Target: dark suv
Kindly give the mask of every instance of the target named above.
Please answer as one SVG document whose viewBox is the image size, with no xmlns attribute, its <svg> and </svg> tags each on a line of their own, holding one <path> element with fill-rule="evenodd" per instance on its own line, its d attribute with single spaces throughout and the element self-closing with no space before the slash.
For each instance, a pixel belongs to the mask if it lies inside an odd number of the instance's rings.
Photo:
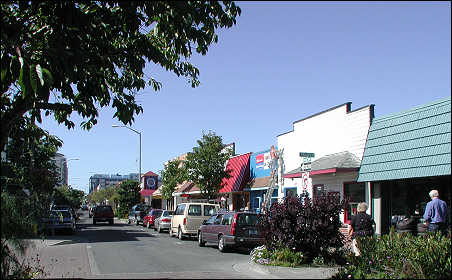
<svg viewBox="0 0 452 280">
<path fill-rule="evenodd" d="M 202 224 L 198 231 L 198 244 L 202 247 L 208 242 L 218 244 L 218 248 L 221 252 L 225 252 L 228 248 L 237 247 L 243 247 L 252 248 L 263 244 L 263 239 L 259 234 L 257 227 L 258 219 L 258 214 L 251 212 L 220 212 L 213 215 L 206 221 Z"/>
<path fill-rule="evenodd" d="M 96 206 L 93 211 L 93 222 L 94 226 L 97 222 L 109 222 L 109 223 L 111 226 L 114 222 L 114 215 L 112 207 L 109 205 L 98 205 L 100 206 Z"/>
</svg>

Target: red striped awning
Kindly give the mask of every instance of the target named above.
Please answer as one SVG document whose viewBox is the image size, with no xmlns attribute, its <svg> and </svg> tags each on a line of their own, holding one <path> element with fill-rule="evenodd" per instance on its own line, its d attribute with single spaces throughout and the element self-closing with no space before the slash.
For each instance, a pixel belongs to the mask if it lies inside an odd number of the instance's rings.
<svg viewBox="0 0 452 280">
<path fill-rule="evenodd" d="M 145 197 L 146 196 L 152 196 L 152 194 L 157 190 L 144 189 L 140 191 L 141 196 Z"/>
<path fill-rule="evenodd" d="M 219 191 L 219 193 L 227 193 L 231 192 L 242 191 L 245 185 L 249 179 L 250 169 L 250 157 L 251 153 L 247 153 L 242 155 L 236 156 L 229 159 L 226 168 L 227 170 L 231 170 L 230 175 L 232 176 L 229 178 L 224 178 L 222 182 L 223 189 L 222 187 Z"/>
</svg>

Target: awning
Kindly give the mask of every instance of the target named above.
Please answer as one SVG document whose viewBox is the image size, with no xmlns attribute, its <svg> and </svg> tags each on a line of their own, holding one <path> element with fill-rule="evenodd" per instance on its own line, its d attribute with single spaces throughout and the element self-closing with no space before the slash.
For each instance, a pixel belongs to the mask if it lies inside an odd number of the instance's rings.
<svg viewBox="0 0 452 280">
<path fill-rule="evenodd" d="M 451 97 L 439 100 L 398 113 L 374 119 L 369 130 L 362 162 L 357 182 L 367 182 L 426 177 L 451 175 Z"/>
<path fill-rule="evenodd" d="M 162 197 L 162 189 L 163 185 L 162 185 L 158 187 L 156 191 L 152 194 L 153 199 L 161 199 Z"/>
<path fill-rule="evenodd" d="M 255 178 L 252 180 L 250 188 L 253 189 L 253 188 L 257 188 L 268 187 L 269 183 L 270 185 L 271 176 L 265 176 L 267 177 L 263 177 Z"/>
<path fill-rule="evenodd" d="M 145 197 L 146 196 L 152 196 L 152 194 L 157 190 L 144 189 L 140 191 L 141 196 Z"/>
<path fill-rule="evenodd" d="M 249 178 L 249 169 L 250 165 L 249 161 L 251 153 L 248 153 L 241 155 L 230 158 L 227 163 L 226 170 L 230 170 L 231 178 L 224 178 L 222 182 L 223 188 L 219 189 L 219 193 L 227 193 L 231 192 L 242 191 Z"/>
<path fill-rule="evenodd" d="M 354 154 L 347 151 L 337 153 L 328 155 L 327 155 L 316 160 L 311 163 L 311 170 L 309 173 L 310 176 L 343 172 L 359 171 L 360 161 Z M 282 177 L 286 178 L 301 178 L 302 174 L 301 167 L 300 167 L 287 173 Z"/>
</svg>

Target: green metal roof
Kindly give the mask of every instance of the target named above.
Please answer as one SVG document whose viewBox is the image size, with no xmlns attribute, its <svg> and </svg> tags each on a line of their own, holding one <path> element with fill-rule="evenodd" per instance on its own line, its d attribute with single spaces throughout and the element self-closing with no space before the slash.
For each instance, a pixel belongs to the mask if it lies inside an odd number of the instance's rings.
<svg viewBox="0 0 452 280">
<path fill-rule="evenodd" d="M 370 127 L 357 182 L 390 180 L 407 178 L 451 175 L 451 98 L 450 97 L 398 113 L 374 119 Z"/>
</svg>

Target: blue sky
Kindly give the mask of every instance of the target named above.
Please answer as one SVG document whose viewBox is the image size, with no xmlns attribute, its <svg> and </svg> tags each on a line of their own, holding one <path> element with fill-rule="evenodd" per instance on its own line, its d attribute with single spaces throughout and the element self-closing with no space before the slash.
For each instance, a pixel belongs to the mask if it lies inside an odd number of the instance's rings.
<svg viewBox="0 0 452 280">
<path fill-rule="evenodd" d="M 144 109 L 144 113 L 139 115 L 132 127 L 142 133 L 142 173 L 149 171 L 158 172 L 163 169 L 164 162 L 192 150 L 204 132 L 211 130 L 222 137 L 224 143 L 235 142 L 237 154 L 266 150 L 276 143 L 276 135 L 292 130 L 293 122 L 346 102 L 352 102 L 352 110 L 375 103 L 375 117 L 394 113 L 450 96 L 451 92 L 451 2 L 236 2 L 243 9 L 235 27 L 218 31 L 219 42 L 211 46 L 206 56 L 195 55 L 190 61 L 199 68 L 201 85 L 193 90 L 185 78 L 179 78 L 152 65 L 147 66 L 147 73 L 163 83 L 163 87 L 158 93 L 149 88 L 142 90 L 137 98 Z M 95 173 L 123 174 L 138 173 L 139 142 L 138 135 L 125 128 L 112 128 L 113 124 L 122 125 L 112 117 L 114 112 L 109 108 L 102 108 L 98 124 L 88 132 L 79 127 L 69 130 L 52 118 L 44 118 L 41 127 L 65 141 L 60 151 L 69 159 L 80 158 L 69 162 L 69 185 L 87 192 L 89 177 Z M 73 114 L 73 120 L 79 125 L 81 119 Z"/>
</svg>

